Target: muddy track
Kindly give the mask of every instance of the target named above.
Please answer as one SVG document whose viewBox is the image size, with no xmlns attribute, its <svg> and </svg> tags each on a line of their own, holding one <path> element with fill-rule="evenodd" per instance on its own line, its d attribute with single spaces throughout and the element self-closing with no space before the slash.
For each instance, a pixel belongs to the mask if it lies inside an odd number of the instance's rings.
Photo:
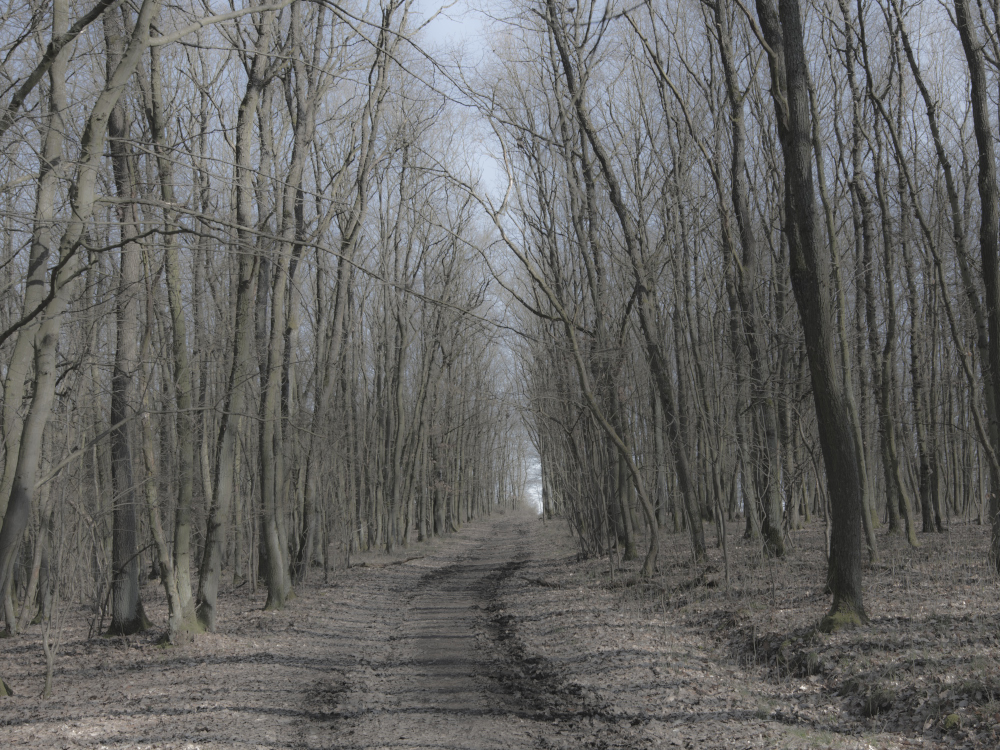
<svg viewBox="0 0 1000 750">
<path fill-rule="evenodd" d="M 463 545 L 445 550 L 436 560 L 422 562 L 424 569 L 408 564 L 380 570 L 392 616 L 380 625 L 386 641 L 376 651 L 359 654 L 372 668 L 344 670 L 314 687 L 307 700 L 324 708 L 311 714 L 324 729 L 310 733 L 326 748 L 474 748 L 481 750 L 507 748 L 620 747 L 600 705 L 567 686 L 556 669 L 543 656 L 528 653 L 518 637 L 516 619 L 505 610 L 504 596 L 509 587 L 527 585 L 516 575 L 531 557 L 531 519 L 512 518 L 470 535 Z"/>
<path fill-rule="evenodd" d="M 518 633 L 517 618 L 506 610 L 503 594 L 508 586 L 525 585 L 515 577 L 525 561 L 518 561 L 504 565 L 482 580 L 481 597 L 486 602 L 485 609 L 489 616 L 488 631 L 492 639 L 483 647 L 488 653 L 490 668 L 489 677 L 503 693 L 509 697 L 515 713 L 521 718 L 536 721 L 574 722 L 583 717 L 604 715 L 603 707 L 595 702 L 585 700 L 578 687 L 566 684 L 565 678 L 551 662 L 540 655 L 528 653 Z"/>
</svg>

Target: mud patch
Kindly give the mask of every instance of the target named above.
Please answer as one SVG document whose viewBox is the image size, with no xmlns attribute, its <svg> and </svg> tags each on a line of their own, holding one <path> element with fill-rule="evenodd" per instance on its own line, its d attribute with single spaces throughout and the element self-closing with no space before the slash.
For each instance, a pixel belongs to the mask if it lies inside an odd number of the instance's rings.
<svg viewBox="0 0 1000 750">
<path fill-rule="evenodd" d="M 340 708 L 344 697 L 348 692 L 350 687 L 345 675 L 335 673 L 318 681 L 305 693 L 305 704 L 308 717 L 315 721 L 325 721 L 332 722 L 343 716 Z"/>
<path fill-rule="evenodd" d="M 513 713 L 521 719 L 541 724 L 550 731 L 539 737 L 539 746 L 547 748 L 639 748 L 652 746 L 634 730 L 648 722 L 649 717 L 617 711 L 594 692 L 573 680 L 569 670 L 560 667 L 535 650 L 521 636 L 519 625 L 521 618 L 504 602 L 510 595 L 528 585 L 540 585 L 544 588 L 560 590 L 564 586 L 518 575 L 529 561 L 520 559 L 500 567 L 494 575 L 484 578 L 481 593 L 484 600 L 483 610 L 489 617 L 487 628 L 491 636 L 485 646 L 491 666 L 491 678 L 506 697 Z"/>
</svg>

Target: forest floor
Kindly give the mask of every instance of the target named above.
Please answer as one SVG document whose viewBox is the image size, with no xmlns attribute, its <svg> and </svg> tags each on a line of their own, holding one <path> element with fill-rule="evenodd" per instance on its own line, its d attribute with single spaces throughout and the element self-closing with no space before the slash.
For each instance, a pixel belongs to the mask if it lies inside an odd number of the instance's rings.
<svg viewBox="0 0 1000 750">
<path fill-rule="evenodd" d="M 956 523 L 947 534 L 921 535 L 921 548 L 911 551 L 902 540 L 882 536 L 881 562 L 866 573 L 866 593 L 871 626 L 830 636 L 814 631 L 829 602 L 823 591 L 822 523 L 795 533 L 786 559 L 768 560 L 730 528 L 728 585 L 722 551 L 712 548 L 708 565 L 692 566 L 686 535 L 663 535 L 660 571 L 652 581 L 637 581 L 637 563 L 580 559 L 564 522 L 543 523 L 527 512 L 507 514 L 465 526 L 461 533 L 386 555 L 362 555 L 324 584 L 303 585 L 285 611 L 263 613 L 263 592 L 229 591 L 221 599 L 219 631 L 172 648 L 157 645 L 158 631 L 125 638 L 90 637 L 84 611 L 61 612 L 52 698 L 39 699 L 45 671 L 39 626 L 0 644 L 0 672 L 16 693 L 0 702 L 0 749 L 123 748 L 455 749 L 534 748 L 997 748 L 1000 741 L 1000 585 L 986 566 L 987 529 Z M 147 611 L 156 624 L 166 621 L 160 588 L 151 582 L 144 589 Z"/>
</svg>

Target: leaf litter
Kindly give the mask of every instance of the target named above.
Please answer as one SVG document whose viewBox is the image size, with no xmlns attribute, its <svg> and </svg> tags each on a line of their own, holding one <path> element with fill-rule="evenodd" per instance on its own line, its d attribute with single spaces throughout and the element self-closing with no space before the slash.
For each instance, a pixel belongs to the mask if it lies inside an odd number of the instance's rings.
<svg viewBox="0 0 1000 750">
<path fill-rule="evenodd" d="M 264 592 L 224 591 L 219 631 L 170 648 L 157 645 L 159 631 L 123 638 L 88 637 L 87 612 L 67 611 L 56 660 L 52 699 L 39 699 L 45 671 L 40 626 L 0 643 L 0 670 L 16 695 L 0 702 L 0 746 L 7 748 L 380 748 L 435 747 L 644 748 L 996 748 L 1000 743 L 1000 591 L 987 563 L 988 528 L 955 522 L 948 533 L 921 535 L 918 550 L 899 538 L 880 535 L 881 562 L 866 571 L 865 590 L 870 626 L 829 635 L 815 630 L 828 605 L 821 524 L 793 533 L 786 558 L 764 558 L 757 543 L 731 535 L 728 589 L 721 550 L 712 549 L 705 564 L 693 565 L 682 535 L 663 535 L 659 569 L 651 581 L 638 579 L 638 563 L 605 558 L 582 560 L 564 522 L 512 514 L 465 526 L 460 534 L 383 555 L 363 554 L 323 585 L 316 571 L 284 612 L 262 612 Z M 153 581 L 142 592 L 151 620 L 166 621 L 161 591 Z M 444 604 L 460 615 L 428 620 Z M 455 665 L 443 664 L 450 643 L 457 643 Z"/>
</svg>

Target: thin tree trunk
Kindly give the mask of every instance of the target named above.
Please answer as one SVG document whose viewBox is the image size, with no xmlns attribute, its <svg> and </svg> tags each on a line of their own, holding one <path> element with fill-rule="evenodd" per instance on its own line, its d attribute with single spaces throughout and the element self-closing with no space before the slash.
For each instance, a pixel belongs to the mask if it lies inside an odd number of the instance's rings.
<svg viewBox="0 0 1000 750">
<path fill-rule="evenodd" d="M 254 171 L 252 165 L 252 146 L 253 124 L 261 94 L 269 79 L 268 56 L 274 26 L 273 11 L 266 11 L 261 19 L 248 81 L 237 115 L 235 182 L 236 190 L 237 249 L 239 260 L 235 301 L 235 325 L 232 360 L 216 447 L 216 457 L 211 506 L 200 570 L 197 600 L 197 616 L 202 625 L 211 632 L 215 631 L 217 620 L 217 599 L 226 540 L 226 525 L 228 521 L 235 477 L 234 473 L 237 419 L 245 409 L 247 384 L 252 368 L 252 348 L 254 332 L 254 301 L 259 268 L 252 204 Z"/>
<path fill-rule="evenodd" d="M 139 365 L 139 286 L 142 280 L 141 248 L 136 240 L 139 230 L 135 199 L 135 162 L 128 143 L 130 126 L 120 99 L 108 119 L 108 136 L 116 191 L 122 202 L 118 207 L 119 228 L 121 240 L 118 287 L 115 299 L 116 321 L 116 349 L 111 383 L 110 432 L 112 508 L 113 513 L 112 556 L 111 621 L 108 632 L 112 635 L 128 635 L 149 628 L 142 606 L 139 588 L 138 522 L 132 453 L 133 418 L 139 413 L 135 381 Z M 104 15 L 109 79 L 120 61 L 124 45 L 124 21 L 116 11 Z"/>
<path fill-rule="evenodd" d="M 44 301 L 48 260 L 50 256 L 55 212 L 56 191 L 63 152 L 65 125 L 63 113 L 67 106 L 65 77 L 71 48 L 68 44 L 55 56 L 49 69 L 49 89 L 47 121 L 40 163 L 34 219 L 22 311 L 22 315 L 28 315 Z M 11 354 L 3 387 L 2 419 L 4 458 L 4 469 L 0 485 L 0 520 L 5 516 L 17 466 L 23 425 L 19 413 L 24 397 L 38 324 L 34 323 L 20 329 Z M 68 24 L 68 1 L 53 0 L 53 37 L 63 33 Z M 0 587 L 7 629 L 10 634 L 15 630 L 10 588 Z"/>
<path fill-rule="evenodd" d="M 587 112 L 560 22 L 560 11 L 554 0 L 546 0 L 546 19 L 556 44 L 568 91 L 574 105 L 577 119 L 597 159 L 623 234 L 636 286 L 637 308 L 647 359 L 654 382 L 660 393 L 669 440 L 673 451 L 678 484 L 687 509 L 695 559 L 704 560 L 706 552 L 700 509 L 697 505 L 686 447 L 687 436 L 682 434 L 668 359 L 665 352 L 658 319 L 654 281 L 648 274 L 638 241 L 638 236 L 633 219 L 626 206 L 613 168 Z M 652 573 L 656 555 L 652 545 L 658 544 L 654 515 L 650 511 L 651 540 L 643 570 L 648 576 Z M 634 475 L 643 507 L 649 504 L 641 478 Z M 609 435 L 620 451 L 628 451 L 612 428 Z"/>
<path fill-rule="evenodd" d="M 758 499 L 764 509 L 762 531 L 767 552 L 779 558 L 784 552 L 782 521 L 783 517 L 779 478 L 780 465 L 774 399 L 768 391 L 769 375 L 765 362 L 766 343 L 763 339 L 767 327 L 760 311 L 758 292 L 759 243 L 753 228 L 745 156 L 746 136 L 743 113 L 743 99 L 737 83 L 729 22 L 729 8 L 720 0 L 714 6 L 720 53 L 729 104 L 732 151 L 730 168 L 732 205 L 737 223 L 742 256 L 737 266 L 737 286 L 740 309 L 739 321 L 750 364 L 752 425 L 755 487 Z M 723 234 L 729 233 L 724 227 Z"/>
<path fill-rule="evenodd" d="M 153 432 L 150 417 L 149 400 L 151 389 L 150 367 L 144 363 L 142 367 L 140 390 L 142 394 L 141 428 L 142 432 L 142 450 L 145 473 L 144 492 L 150 529 L 155 547 L 160 576 L 168 602 L 168 638 L 171 643 L 176 643 L 179 634 L 186 624 L 183 602 L 178 590 L 175 568 L 164 533 L 158 498 L 158 480 L 159 474 L 156 461 Z M 151 345 L 153 310 L 151 284 L 147 289 L 146 312 L 146 323 L 142 345 L 143 363 L 148 362 Z M 148 281 L 151 277 L 147 258 L 146 276 Z"/>
<path fill-rule="evenodd" d="M 172 232 L 176 225 L 175 199 L 172 161 L 168 153 L 159 53 L 156 47 L 150 50 L 150 74 L 146 94 L 146 112 L 155 151 L 161 198 L 164 204 L 164 263 L 171 323 L 174 387 L 177 411 L 177 501 L 173 546 L 173 575 L 183 611 L 185 627 L 196 627 L 191 579 L 191 519 L 195 464 L 195 419 L 191 368 L 187 342 L 186 325 L 182 295 L 181 271 L 177 245 Z"/>
</svg>

